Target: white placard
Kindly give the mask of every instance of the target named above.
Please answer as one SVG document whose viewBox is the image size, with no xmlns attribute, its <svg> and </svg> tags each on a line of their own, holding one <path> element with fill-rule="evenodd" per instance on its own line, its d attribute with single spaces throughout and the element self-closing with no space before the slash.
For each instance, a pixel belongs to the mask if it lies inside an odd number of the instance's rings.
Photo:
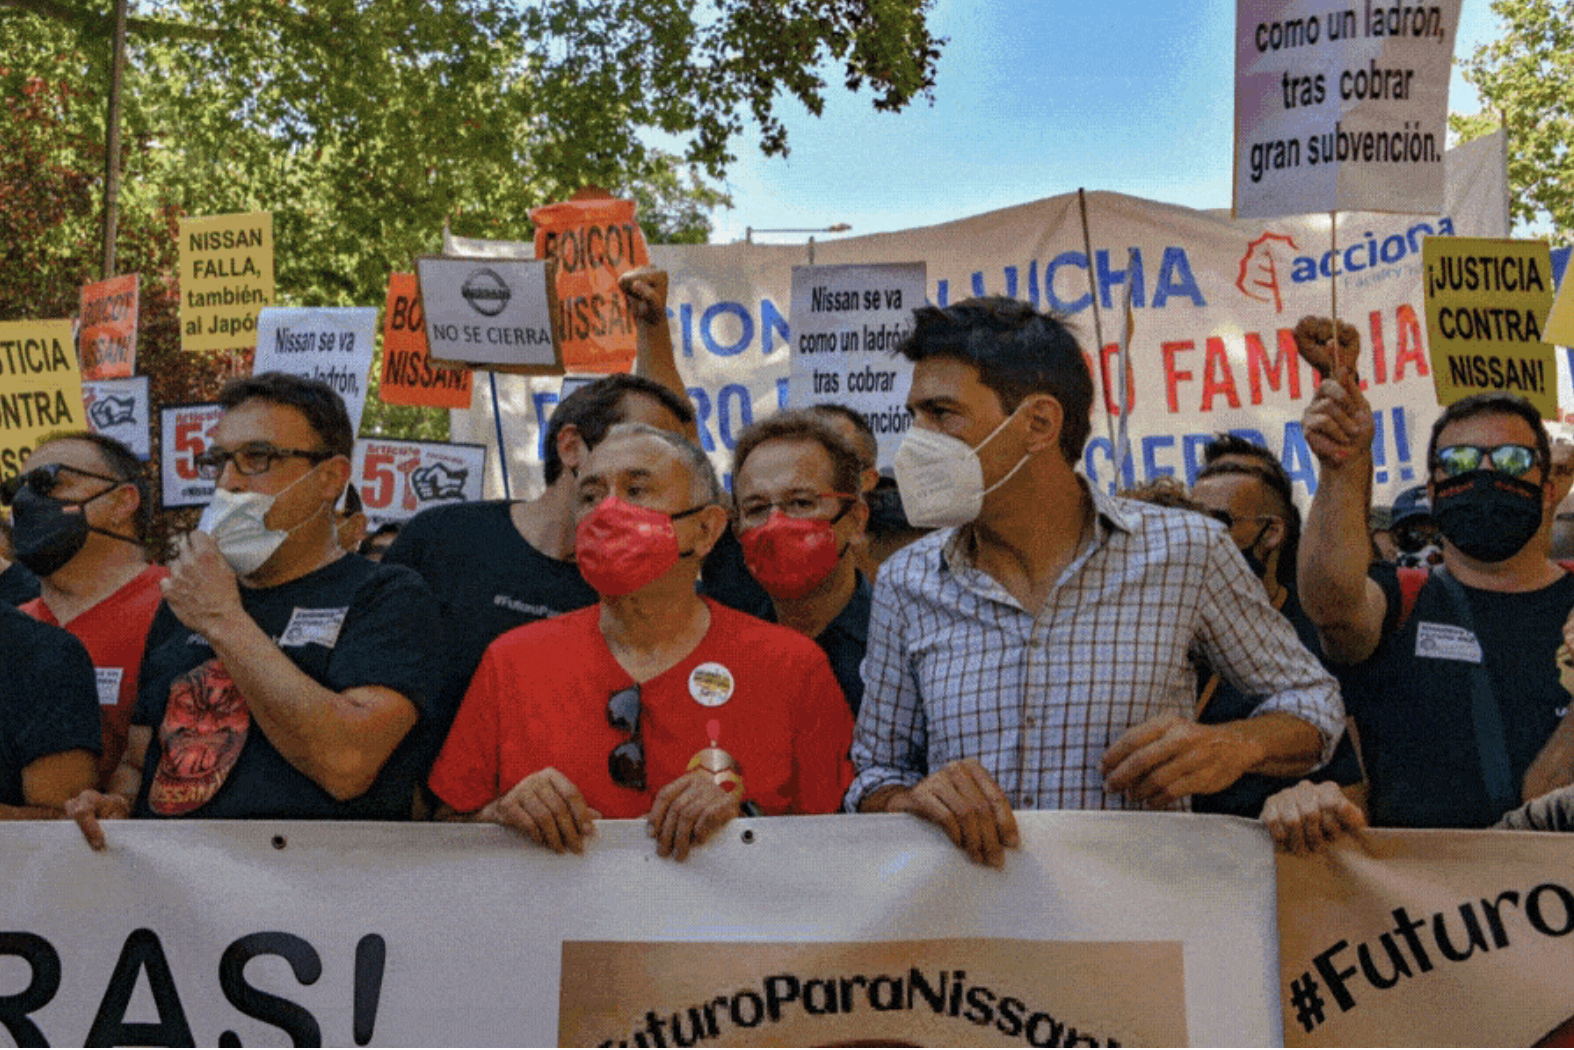
<svg viewBox="0 0 1574 1050">
<path fill-rule="evenodd" d="M 145 461 L 151 457 L 151 424 L 148 376 L 134 376 L 126 378 L 83 381 L 83 401 L 89 428 L 94 432 L 115 438 L 131 449 L 137 457 Z"/>
<path fill-rule="evenodd" d="M 545 371 L 562 371 L 553 342 L 546 261 L 417 258 L 416 264 L 430 356 L 437 359 Z"/>
<path fill-rule="evenodd" d="M 791 406 L 800 407 L 829 402 L 846 405 L 868 416 L 879 441 L 879 466 L 890 467 L 908 421 L 905 405 L 912 365 L 894 351 L 911 330 L 913 311 L 925 302 L 926 265 L 921 262 L 879 265 L 847 265 L 792 267 L 792 344 Z"/>
<path fill-rule="evenodd" d="M 253 373 L 278 371 L 320 380 L 335 390 L 344 399 L 354 433 L 358 434 L 367 394 L 369 374 L 373 357 L 377 310 L 371 307 L 327 308 L 288 308 L 266 307 L 260 313 Z"/>
<path fill-rule="evenodd" d="M 1394 4 L 1371 0 L 1332 5 L 1325 0 L 1238 0 L 1236 33 L 1235 214 L 1238 218 L 1265 218 L 1319 212 L 1358 210 L 1434 214 L 1444 208 L 1448 86 L 1461 0 L 1421 4 Z"/>
<path fill-rule="evenodd" d="M 162 486 L 162 505 L 166 508 L 203 506 L 210 500 L 217 480 L 200 478 L 194 460 L 214 442 L 214 431 L 224 410 L 218 403 L 195 403 L 161 407 L 160 459 Z"/>
<path fill-rule="evenodd" d="M 406 521 L 420 511 L 440 503 L 481 500 L 484 478 L 485 446 L 385 439 L 364 439 L 357 443 L 353 477 L 360 493 L 369 528 L 374 529 L 383 524 Z"/>
</svg>

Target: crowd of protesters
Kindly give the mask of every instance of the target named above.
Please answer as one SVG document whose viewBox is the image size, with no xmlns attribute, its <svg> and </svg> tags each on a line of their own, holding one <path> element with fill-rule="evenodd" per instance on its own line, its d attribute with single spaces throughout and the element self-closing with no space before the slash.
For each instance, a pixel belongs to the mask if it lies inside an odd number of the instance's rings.
<svg viewBox="0 0 1574 1050">
<path fill-rule="evenodd" d="M 349 477 L 354 440 L 342 399 L 321 383 L 269 372 L 227 386 L 214 441 L 197 463 L 217 489 L 198 526 L 155 560 L 153 501 L 140 462 L 117 441 L 86 432 L 50 436 L 0 488 L 11 522 L 0 565 L 0 819 L 75 818 L 95 849 L 113 840 L 112 818 L 441 819 L 497 822 L 556 852 L 585 850 L 599 818 L 647 819 L 659 854 L 680 860 L 737 815 L 904 811 L 936 824 L 975 861 L 998 866 L 1019 841 L 1015 810 L 1150 807 L 1260 818 L 1285 849 L 1314 849 L 1366 826 L 1567 828 L 1574 820 L 1574 659 L 1567 644 L 1574 577 L 1553 555 L 1574 446 L 1553 447 L 1534 408 L 1513 395 L 1475 396 L 1443 409 L 1427 443 L 1427 480 L 1388 508 L 1371 507 L 1373 414 L 1361 391 L 1353 329 L 1310 318 L 1297 329 L 1298 346 L 1322 377 L 1302 420 L 1321 477 L 1303 519 L 1282 464 L 1267 448 L 1220 434 L 1190 488 L 1168 479 L 1111 497 L 1078 474 L 1094 393 L 1082 349 L 1061 319 L 1002 297 L 918 309 L 900 351 L 912 364 L 910 429 L 886 478 L 877 471 L 875 439 L 860 414 L 835 404 L 785 411 L 754 423 L 734 445 L 730 496 L 696 443 L 695 417 L 673 360 L 664 274 L 646 268 L 623 279 L 640 340 L 635 374 L 604 377 L 563 398 L 545 429 L 545 490 L 532 500 L 445 505 L 370 535 Z"/>
</svg>

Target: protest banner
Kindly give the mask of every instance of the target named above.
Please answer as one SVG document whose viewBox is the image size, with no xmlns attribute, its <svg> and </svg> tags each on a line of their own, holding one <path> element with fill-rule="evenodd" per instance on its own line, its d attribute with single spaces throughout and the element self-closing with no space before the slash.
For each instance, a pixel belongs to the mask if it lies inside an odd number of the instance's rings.
<svg viewBox="0 0 1574 1050">
<path fill-rule="evenodd" d="M 163 508 L 202 506 L 211 500 L 217 479 L 203 479 L 199 475 L 194 458 L 203 453 L 214 441 L 214 430 L 224 410 L 218 403 L 192 403 L 162 406 L 160 410 L 161 424 L 160 433 L 161 496 Z"/>
<path fill-rule="evenodd" d="M 485 446 L 402 440 L 365 438 L 356 443 L 352 479 L 358 487 L 369 528 L 406 521 L 420 511 L 441 503 L 479 500 L 482 496 L 485 460 Z"/>
<path fill-rule="evenodd" d="M 78 334 L 81 368 L 84 379 L 99 380 L 130 377 L 134 371 L 139 310 L 139 277 L 134 273 L 84 285 L 81 289 L 81 309 Z"/>
<path fill-rule="evenodd" d="M 1544 336 L 1547 342 L 1567 347 L 1574 347 L 1574 289 L 1574 282 L 1562 280 L 1551 314 L 1548 319 Z M 1566 260 L 1569 250 L 1566 246 L 1562 251 Z"/>
<path fill-rule="evenodd" d="M 115 438 L 127 446 L 139 458 L 145 461 L 151 457 L 151 424 L 149 376 L 135 376 L 127 378 L 83 381 L 84 409 L 89 427 L 93 432 Z"/>
<path fill-rule="evenodd" d="M 1375 447 L 1375 502 L 1384 503 L 1422 478 L 1427 429 L 1438 410 L 1426 351 L 1420 241 L 1430 234 L 1505 235 L 1502 137 L 1494 135 L 1449 152 L 1447 205 L 1439 216 L 1408 218 L 1360 212 L 1339 218 L 1351 235 L 1336 255 L 1328 246 L 1328 216 L 1251 222 L 1105 192 L 1087 195 L 1093 256 L 1085 250 L 1075 194 L 1069 194 L 932 227 L 818 243 L 817 260 L 829 264 L 925 260 L 928 301 L 940 306 L 979 294 L 1006 295 L 1065 314 L 1087 355 L 1095 387 L 1093 434 L 1077 467 L 1092 483 L 1112 492 L 1162 475 L 1190 483 L 1201 465 L 1201 449 L 1216 431 L 1236 431 L 1267 446 L 1281 458 L 1303 502 L 1317 481 L 1299 419 L 1316 386 L 1315 372 L 1296 354 L 1290 332 L 1303 314 L 1328 315 L 1331 283 L 1339 281 L 1340 314 L 1362 333 L 1361 372 L 1380 427 Z M 652 247 L 653 262 L 671 273 L 670 313 L 677 361 L 696 409 L 701 442 L 725 476 L 736 437 L 744 426 L 790 402 L 790 269 L 807 261 L 803 247 L 733 244 Z M 509 439 L 508 466 L 518 491 L 540 485 L 540 434 L 558 401 L 560 380 L 498 377 Z M 1112 417 L 1119 413 L 1121 302 L 1129 286 L 1135 325 L 1129 348 L 1130 455 L 1117 455 Z M 489 405 L 451 414 L 451 436 L 497 447 Z M 486 250 L 491 243 L 449 238 L 446 250 L 467 254 Z M 1100 309 L 1105 346 L 1096 346 L 1093 304 Z M 895 422 L 875 418 L 874 429 L 884 439 Z"/>
<path fill-rule="evenodd" d="M 179 223 L 182 350 L 190 351 L 247 349 L 255 345 L 259 311 L 274 301 L 274 244 L 271 212 L 184 218 Z"/>
<path fill-rule="evenodd" d="M 393 273 L 390 277 L 384 324 L 383 356 L 378 392 L 383 403 L 448 408 L 470 408 L 473 376 L 469 369 L 436 366 L 429 357 L 417 280 L 415 274 Z"/>
<path fill-rule="evenodd" d="M 997 873 L 974 866 L 937 828 L 905 815 L 739 818 L 681 863 L 659 859 L 642 821 L 602 821 L 583 855 L 554 855 L 497 826 L 244 822 L 124 821 L 107 826 L 108 851 L 92 856 L 71 823 L 29 822 L 0 827 L 0 958 L 0 1025 L 15 1041 L 64 1045 L 597 1045 L 823 1045 L 877 1039 L 932 1045 L 1154 1044 L 1266 1045 L 1277 1041 L 1272 856 L 1265 830 L 1245 821 L 1165 813 L 1020 813 L 1022 845 Z"/>
<path fill-rule="evenodd" d="M 1554 347 L 1542 341 L 1554 295 L 1548 246 L 1545 242 L 1455 237 L 1430 237 L 1423 245 L 1428 341 L 1438 404 L 1447 405 L 1478 392 L 1518 393 L 1531 401 L 1545 419 L 1560 419 Z"/>
<path fill-rule="evenodd" d="M 1278 855 L 1278 921 L 1281 939 L 1281 1001 L 1286 1044 L 1292 1046 L 1569 1045 L 1574 1033 L 1574 946 L 1567 935 L 1574 931 L 1574 836 L 1515 832 L 1391 831 L 1364 832 L 1361 846 L 1343 846 L 1308 857 Z"/>
<path fill-rule="evenodd" d="M 556 260 L 553 287 L 562 363 L 568 370 L 604 373 L 630 371 L 637 351 L 635 325 L 617 280 L 622 273 L 648 264 L 649 258 L 641 229 L 635 220 L 636 202 L 584 191 L 571 200 L 533 209 L 529 215 L 535 224 L 535 258 Z"/>
<path fill-rule="evenodd" d="M 1330 5 L 1324 0 L 1237 0 L 1234 207 L 1237 218 L 1269 218 L 1306 213 L 1354 210 L 1433 214 L 1443 209 L 1449 77 L 1462 0 L 1418 4 L 1356 3 Z"/>
<path fill-rule="evenodd" d="M 878 430 L 880 467 L 890 467 L 908 420 L 905 401 L 912 365 L 894 351 L 911 330 L 913 309 L 923 304 L 926 281 L 923 262 L 882 266 L 862 265 L 792 267 L 791 332 L 791 405 L 800 407 L 828 401 L 845 404 L 869 418 L 890 421 Z"/>
<path fill-rule="evenodd" d="M 279 371 L 324 382 L 344 399 L 353 432 L 358 435 L 367 395 L 368 381 L 375 349 L 376 308 L 370 307 L 326 308 L 266 308 L 260 312 L 256 353 L 252 373 Z"/>
<path fill-rule="evenodd" d="M 80 372 L 72 337 L 72 323 L 68 320 L 0 322 L 0 479 L 16 474 L 41 437 L 55 430 L 86 429 Z"/>
<path fill-rule="evenodd" d="M 542 261 L 422 257 L 415 260 L 430 357 L 438 360 L 524 374 L 562 374 L 562 355 L 555 341 L 548 289 L 549 281 L 548 264 Z"/>
</svg>

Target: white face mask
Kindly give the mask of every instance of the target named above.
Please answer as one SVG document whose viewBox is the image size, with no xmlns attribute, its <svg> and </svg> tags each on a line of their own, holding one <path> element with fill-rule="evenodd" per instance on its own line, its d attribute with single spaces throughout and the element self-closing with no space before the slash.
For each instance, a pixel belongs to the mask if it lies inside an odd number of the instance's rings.
<svg viewBox="0 0 1574 1050">
<path fill-rule="evenodd" d="M 1014 411 L 975 448 L 956 438 L 935 431 L 914 428 L 905 438 L 894 459 L 895 476 L 905 515 L 913 526 L 923 528 L 957 527 L 974 521 L 981 511 L 984 497 L 1006 483 L 1029 459 L 1026 453 L 1000 480 L 986 489 L 983 480 L 983 468 L 977 453 L 1016 416 Z"/>
<path fill-rule="evenodd" d="M 233 492 L 217 487 L 196 528 L 213 538 L 221 554 L 237 575 L 244 577 L 255 573 L 293 533 L 316 516 L 311 515 L 288 530 L 272 529 L 265 524 L 265 519 L 277 498 L 309 475 L 310 471 L 273 495 L 255 492 Z"/>
</svg>

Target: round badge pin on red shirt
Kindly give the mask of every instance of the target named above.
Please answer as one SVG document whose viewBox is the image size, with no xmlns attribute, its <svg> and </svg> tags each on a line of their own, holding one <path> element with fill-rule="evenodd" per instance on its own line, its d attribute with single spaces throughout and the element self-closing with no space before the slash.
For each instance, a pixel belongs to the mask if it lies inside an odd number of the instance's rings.
<svg viewBox="0 0 1574 1050">
<path fill-rule="evenodd" d="M 713 662 L 706 662 L 695 667 L 690 675 L 688 685 L 690 693 L 695 701 L 706 707 L 718 707 L 727 702 L 734 693 L 735 683 L 732 673 L 723 665 Z"/>
</svg>

